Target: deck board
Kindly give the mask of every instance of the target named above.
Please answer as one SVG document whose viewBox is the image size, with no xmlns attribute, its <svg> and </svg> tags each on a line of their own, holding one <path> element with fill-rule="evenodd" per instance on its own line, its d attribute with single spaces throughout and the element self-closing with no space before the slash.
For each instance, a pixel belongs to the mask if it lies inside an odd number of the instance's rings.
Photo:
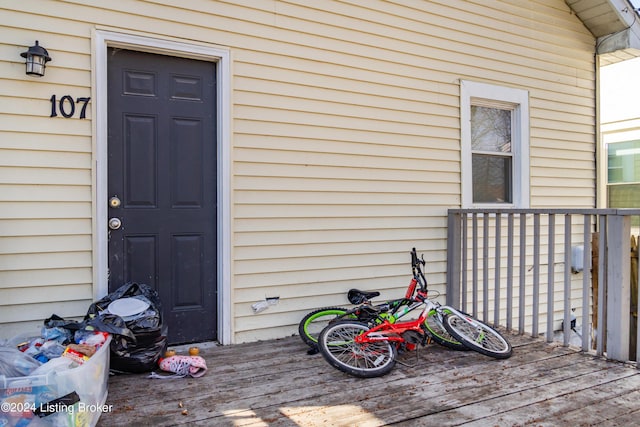
<svg viewBox="0 0 640 427">
<path fill-rule="evenodd" d="M 201 353 L 210 369 L 202 379 L 149 380 L 146 374 L 111 376 L 107 404 L 112 405 L 112 411 L 103 414 L 98 425 L 102 427 L 127 425 L 158 426 L 188 425 L 261 427 L 266 426 L 373 426 L 390 425 L 493 426 L 534 425 L 538 426 L 585 425 L 626 425 L 640 415 L 640 372 L 635 367 L 603 360 L 571 348 L 520 335 L 508 336 L 514 348 L 513 356 L 506 360 L 497 360 L 472 352 L 452 351 L 433 344 L 415 353 L 402 354 L 394 370 L 384 377 L 368 379 L 353 378 L 333 368 L 319 355 L 306 355 L 306 347 L 297 337 L 230 346 L 222 346 L 203 349 Z"/>
</svg>

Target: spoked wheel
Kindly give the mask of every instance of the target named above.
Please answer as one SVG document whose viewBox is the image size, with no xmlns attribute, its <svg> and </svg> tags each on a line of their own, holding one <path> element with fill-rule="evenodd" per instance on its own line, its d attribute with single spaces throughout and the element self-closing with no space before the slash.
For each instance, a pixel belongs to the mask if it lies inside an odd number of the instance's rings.
<svg viewBox="0 0 640 427">
<path fill-rule="evenodd" d="M 317 347 L 318 336 L 322 330 L 331 322 L 341 318 L 347 313 L 347 309 L 336 307 L 327 307 L 314 310 L 303 317 L 299 324 L 298 332 L 303 342 L 313 349 Z"/>
<path fill-rule="evenodd" d="M 318 347 L 325 360 L 334 367 L 353 376 L 367 378 L 383 376 L 392 370 L 396 362 L 396 347 L 392 342 L 382 341 L 363 343 L 356 343 L 353 338 L 370 329 L 367 325 L 358 321 L 344 320 L 328 325 L 321 333 L 318 339 Z"/>
<path fill-rule="evenodd" d="M 454 337 L 447 331 L 439 317 L 436 310 L 432 309 L 427 315 L 424 325 L 431 338 L 438 344 L 451 349 L 461 351 L 468 351 L 470 349 Z"/>
<path fill-rule="evenodd" d="M 488 356 L 500 359 L 505 359 L 511 356 L 512 352 L 512 348 L 510 344 L 501 334 L 491 327 L 478 320 L 466 315 L 459 314 L 454 312 L 450 312 L 444 315 L 444 326 L 451 335 L 459 341 L 467 346 L 471 349 Z"/>
</svg>

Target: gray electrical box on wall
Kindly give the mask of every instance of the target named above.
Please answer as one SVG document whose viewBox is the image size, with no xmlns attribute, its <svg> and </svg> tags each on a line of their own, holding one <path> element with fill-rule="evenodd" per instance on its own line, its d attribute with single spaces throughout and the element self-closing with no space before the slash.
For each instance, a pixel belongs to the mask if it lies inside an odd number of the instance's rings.
<svg viewBox="0 0 640 427">
<path fill-rule="evenodd" d="M 584 257 L 584 246 L 572 246 L 571 251 L 571 269 L 572 273 L 579 273 L 583 271 L 584 267 L 583 263 Z"/>
</svg>

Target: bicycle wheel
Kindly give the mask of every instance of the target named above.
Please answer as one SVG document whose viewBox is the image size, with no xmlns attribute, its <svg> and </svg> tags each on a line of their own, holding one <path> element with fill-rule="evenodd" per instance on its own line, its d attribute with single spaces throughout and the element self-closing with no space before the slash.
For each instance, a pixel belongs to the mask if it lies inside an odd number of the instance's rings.
<svg viewBox="0 0 640 427">
<path fill-rule="evenodd" d="M 298 331 L 303 342 L 312 348 L 316 348 L 317 344 L 317 340 L 320 333 L 330 322 L 341 318 L 347 313 L 347 309 L 336 307 L 326 307 L 314 310 L 303 317 L 299 324 Z"/>
<path fill-rule="evenodd" d="M 380 341 L 364 343 L 356 343 L 353 338 L 370 329 L 366 323 L 350 320 L 342 320 L 329 325 L 321 333 L 318 340 L 318 348 L 327 362 L 334 367 L 348 374 L 358 377 L 367 378 L 383 376 L 392 370 L 396 362 L 396 345 L 388 341 Z"/>
<path fill-rule="evenodd" d="M 453 337 L 473 350 L 488 356 L 500 359 L 505 359 L 511 356 L 512 352 L 512 348 L 510 344 L 501 334 L 491 327 L 472 317 L 461 313 L 451 311 L 444 316 L 444 325 L 447 330 Z"/>
<path fill-rule="evenodd" d="M 427 314 L 424 324 L 425 328 L 433 340 L 438 344 L 451 349 L 461 351 L 468 351 L 470 349 L 462 343 L 454 338 L 446 329 L 437 314 L 437 310 L 433 309 Z"/>
</svg>

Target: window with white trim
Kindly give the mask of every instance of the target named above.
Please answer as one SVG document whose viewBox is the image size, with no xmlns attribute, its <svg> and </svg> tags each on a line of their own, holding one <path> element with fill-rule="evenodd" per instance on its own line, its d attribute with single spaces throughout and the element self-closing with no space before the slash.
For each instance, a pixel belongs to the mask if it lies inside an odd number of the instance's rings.
<svg viewBox="0 0 640 427">
<path fill-rule="evenodd" d="M 529 208 L 529 115 L 528 92 L 525 90 L 469 81 L 461 81 L 461 131 L 462 153 L 462 208 L 481 207 L 504 207 Z"/>
</svg>

